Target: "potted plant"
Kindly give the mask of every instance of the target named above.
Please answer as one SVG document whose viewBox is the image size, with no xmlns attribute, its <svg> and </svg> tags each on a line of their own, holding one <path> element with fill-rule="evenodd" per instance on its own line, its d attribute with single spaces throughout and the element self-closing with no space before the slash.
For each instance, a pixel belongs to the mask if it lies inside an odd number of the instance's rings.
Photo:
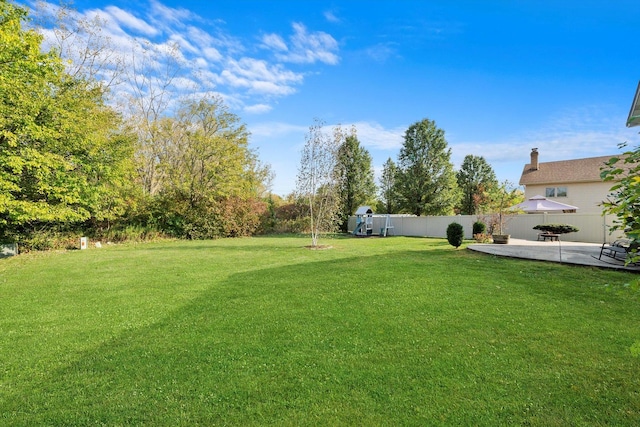
<svg viewBox="0 0 640 427">
<path fill-rule="evenodd" d="M 550 236 L 554 236 L 556 237 L 560 235 L 579 231 L 578 227 L 568 224 L 540 224 L 533 227 L 534 230 L 538 230 L 542 232 L 538 237 Z"/>
<path fill-rule="evenodd" d="M 507 213 L 504 210 L 502 203 L 498 212 L 494 214 L 494 232 L 497 227 L 497 233 L 493 232 L 492 235 L 493 242 L 497 244 L 507 244 L 509 241 L 510 235 L 505 233 L 506 229 L 506 224 L 508 217 Z"/>
<path fill-rule="evenodd" d="M 505 233 L 506 229 L 506 225 L 512 216 L 507 210 L 508 207 L 518 203 L 519 199 L 522 199 L 522 194 L 516 189 L 509 191 L 508 189 L 511 185 L 508 181 L 504 181 L 497 189 L 497 190 L 493 197 L 496 202 L 497 213 L 496 211 L 491 217 L 491 223 L 490 225 L 493 242 L 497 244 L 507 244 L 509 241 L 510 235 Z"/>
</svg>

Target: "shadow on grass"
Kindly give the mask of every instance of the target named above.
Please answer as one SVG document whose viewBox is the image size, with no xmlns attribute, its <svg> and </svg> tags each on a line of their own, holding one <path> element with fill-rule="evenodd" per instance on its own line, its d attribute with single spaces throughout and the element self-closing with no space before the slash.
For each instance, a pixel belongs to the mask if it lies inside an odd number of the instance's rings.
<svg viewBox="0 0 640 427">
<path fill-rule="evenodd" d="M 212 240 L 179 240 L 168 242 L 124 246 L 120 249 L 131 249 L 143 251 L 174 251 L 175 249 L 193 251 L 213 250 L 218 249 L 226 251 L 244 251 L 248 250 L 265 251 L 272 251 L 279 248 L 273 244 L 274 239 L 280 243 L 280 248 L 307 248 L 311 242 L 311 238 L 306 239 L 300 235 L 271 235 Z M 424 246 L 418 250 L 432 250 L 437 248 L 454 249 L 446 240 L 437 238 L 430 238 L 411 236 L 392 236 L 382 237 L 378 236 L 358 237 L 348 234 L 339 234 L 321 238 L 319 244 L 326 245 L 354 242 L 362 242 L 381 241 L 393 248 L 399 239 L 408 241 L 419 240 L 426 242 Z"/>
<path fill-rule="evenodd" d="M 48 366 L 23 389 L 13 391 L 1 405 L 3 419 L 12 425 L 150 424 L 154 425 L 201 424 L 280 425 L 355 424 L 362 425 L 456 423 L 477 425 L 594 423 L 633 424 L 640 421 L 639 384 L 636 373 L 640 363 L 623 355 L 624 339 L 639 329 L 620 330 L 620 321 L 638 320 L 637 306 L 618 301 L 612 313 L 592 301 L 599 297 L 614 305 L 617 300 L 590 291 L 555 293 L 556 285 L 531 287 L 531 279 L 546 277 L 559 267 L 490 259 L 449 248 L 442 250 L 396 252 L 390 257 L 363 256 L 304 263 L 235 274 L 153 325 L 128 331 L 61 366 Z M 490 276 L 488 272 L 510 274 L 510 279 Z M 565 280 L 580 277 L 568 268 Z M 591 334 L 594 323 L 604 332 Z"/>
</svg>

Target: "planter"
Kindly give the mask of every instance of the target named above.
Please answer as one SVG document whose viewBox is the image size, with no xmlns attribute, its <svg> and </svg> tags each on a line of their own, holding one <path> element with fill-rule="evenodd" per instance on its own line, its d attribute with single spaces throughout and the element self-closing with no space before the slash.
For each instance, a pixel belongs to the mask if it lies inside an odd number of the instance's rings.
<svg viewBox="0 0 640 427">
<path fill-rule="evenodd" d="M 494 234 L 493 236 L 492 234 L 493 242 L 493 243 L 498 244 L 508 244 L 510 236 L 511 235 L 506 234 L 504 235 L 498 234 Z"/>
</svg>

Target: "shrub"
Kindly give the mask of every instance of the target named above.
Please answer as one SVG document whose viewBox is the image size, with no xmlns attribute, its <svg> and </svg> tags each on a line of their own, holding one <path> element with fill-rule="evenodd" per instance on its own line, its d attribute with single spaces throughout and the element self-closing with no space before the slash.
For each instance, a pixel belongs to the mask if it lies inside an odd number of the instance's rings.
<svg viewBox="0 0 640 427">
<path fill-rule="evenodd" d="M 477 243 L 492 243 L 492 237 L 490 234 L 482 233 L 478 233 L 473 235 L 473 237 Z"/>
<path fill-rule="evenodd" d="M 163 238 L 162 233 L 149 226 L 145 226 L 132 224 L 121 224 L 111 228 L 108 230 L 102 230 L 99 232 L 92 235 L 92 240 L 99 240 L 116 243 L 125 242 L 133 242 L 137 243 L 141 242 L 158 240 Z"/>
<path fill-rule="evenodd" d="M 289 201 L 273 208 L 273 212 L 269 212 L 270 218 L 269 217 L 270 227 L 265 229 L 264 232 L 271 233 L 310 233 L 308 207 L 296 201 Z"/>
<path fill-rule="evenodd" d="M 485 234 L 486 232 L 486 226 L 483 222 L 479 221 L 477 221 L 473 223 L 472 229 L 472 233 L 474 236 L 480 234 Z"/>
<path fill-rule="evenodd" d="M 79 249 L 80 238 L 82 234 L 71 232 L 61 232 L 49 230 L 36 232 L 26 234 L 18 241 L 19 253 L 25 253 L 35 251 L 64 250 Z"/>
<path fill-rule="evenodd" d="M 447 235 L 447 239 L 450 244 L 456 248 L 457 248 L 463 243 L 464 233 L 462 225 L 454 222 L 449 224 L 446 231 Z"/>
<path fill-rule="evenodd" d="M 580 231 L 577 227 L 567 224 L 541 224 L 533 227 L 533 229 L 554 234 L 563 234 Z"/>
</svg>

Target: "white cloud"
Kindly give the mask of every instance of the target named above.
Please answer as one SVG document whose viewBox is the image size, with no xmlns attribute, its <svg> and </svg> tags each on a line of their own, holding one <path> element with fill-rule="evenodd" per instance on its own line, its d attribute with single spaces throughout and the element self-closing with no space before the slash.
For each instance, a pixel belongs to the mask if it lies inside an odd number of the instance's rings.
<svg viewBox="0 0 640 427">
<path fill-rule="evenodd" d="M 308 127 L 281 122 L 265 122 L 252 125 L 250 128 L 252 135 L 266 138 L 281 137 L 291 135 L 303 134 L 308 131 Z"/>
<path fill-rule="evenodd" d="M 47 28 L 39 30 L 41 35 L 42 33 L 43 39 L 42 49 L 48 50 L 52 48 L 55 40 L 56 36 L 53 29 L 45 29 Z"/>
<path fill-rule="evenodd" d="M 277 53 L 275 57 L 284 62 L 289 62 L 307 64 L 311 64 L 317 62 L 321 62 L 333 65 L 339 63 L 338 48 L 338 42 L 330 35 L 322 31 L 308 33 L 306 27 L 300 23 L 293 23 L 294 34 L 290 38 L 290 46 L 285 53 Z M 279 50 L 283 50 L 280 46 Z"/>
<path fill-rule="evenodd" d="M 520 136 L 521 141 L 519 145 L 527 146 L 529 152 L 530 148 L 537 147 L 541 153 L 541 161 L 549 161 L 591 157 L 613 154 L 619 151 L 617 147 L 620 143 L 634 138 L 634 132 L 624 127 L 623 122 L 617 113 L 613 112 L 606 106 L 588 106 L 558 113 L 550 123 L 540 129 L 527 132 Z M 546 152 L 545 160 L 542 159 L 542 153 Z"/>
<path fill-rule="evenodd" d="M 272 110 L 272 106 L 265 104 L 253 104 L 255 105 L 244 106 L 244 111 L 251 114 L 261 114 L 266 113 Z"/>
<path fill-rule="evenodd" d="M 285 38 L 277 34 L 266 34 L 261 36 L 261 46 L 276 54 L 275 60 L 247 54 L 244 41 L 225 31 L 215 17 L 203 18 L 182 7 L 168 7 L 157 0 L 150 0 L 146 8 L 129 8 L 125 5 L 83 10 L 69 17 L 71 23 L 81 20 L 99 20 L 100 35 L 110 42 L 109 51 L 105 54 L 111 59 L 127 65 L 130 79 L 134 73 L 140 73 L 137 80 L 151 86 L 140 89 L 142 93 L 152 93 L 151 85 L 161 84 L 171 75 L 172 80 L 170 88 L 173 100 L 182 96 L 214 89 L 226 97 L 231 108 L 255 114 L 271 111 L 273 98 L 292 95 L 304 81 L 307 70 L 294 71 L 284 63 L 308 65 L 316 63 L 338 64 L 338 42 L 331 35 L 320 31 L 310 31 L 301 23 L 292 23 L 292 34 Z M 120 85 L 113 88 L 113 99 L 122 100 L 137 90 Z M 44 29 L 43 33 L 49 46 L 55 45 L 55 34 L 49 29 Z M 113 71 L 107 67 L 98 74 L 108 82 L 113 77 Z M 90 41 L 90 34 L 85 34 L 77 38 L 78 48 Z M 58 7 L 52 3 L 43 3 L 52 17 Z M 255 37 L 249 37 L 245 43 L 250 43 Z M 68 57 L 73 59 L 72 48 Z"/>
<path fill-rule="evenodd" d="M 324 16 L 327 21 L 333 23 L 337 23 L 341 22 L 341 19 L 336 15 L 334 11 L 328 10 L 323 13 Z"/>
<path fill-rule="evenodd" d="M 531 148 L 538 148 L 540 162 L 546 162 L 612 155 L 620 152 L 618 145 L 623 141 L 640 142 L 637 133 L 623 126 L 617 114 L 607 114 L 607 109 L 591 107 L 590 108 L 558 114 L 555 119 L 539 129 L 528 131 L 491 141 L 455 141 L 456 138 L 448 139 L 452 150 L 452 160 L 456 168 L 460 166 L 465 156 L 470 154 L 483 156 L 499 175 L 517 184 L 524 165 L 529 163 Z"/>
<path fill-rule="evenodd" d="M 222 55 L 216 48 L 212 47 L 206 47 L 202 49 L 202 51 L 203 55 L 209 60 L 216 62 L 222 61 L 223 57 Z"/>
<path fill-rule="evenodd" d="M 191 44 L 191 42 L 186 39 L 184 35 L 180 34 L 172 34 L 169 38 L 169 42 L 177 44 L 181 49 L 182 53 L 199 54 L 201 50 Z"/>
<path fill-rule="evenodd" d="M 280 85 L 276 83 L 267 81 L 252 81 L 250 87 L 252 92 L 262 94 L 280 96 L 290 95 L 296 92 L 296 89 L 290 86 L 286 85 Z"/>
<path fill-rule="evenodd" d="M 372 122 L 357 122 L 353 124 L 356 126 L 358 139 L 364 147 L 380 150 L 397 150 L 403 145 L 405 128 L 386 129 L 378 123 Z"/>
<path fill-rule="evenodd" d="M 115 6 L 107 6 L 104 11 L 115 20 L 114 21 L 121 24 L 130 29 L 147 36 L 155 36 L 159 34 L 159 30 L 146 22 L 123 10 Z"/>
<path fill-rule="evenodd" d="M 262 42 L 265 47 L 270 48 L 277 51 L 288 51 L 288 48 L 282 37 L 276 34 L 267 34 L 262 37 Z"/>
<path fill-rule="evenodd" d="M 286 70 L 282 67 L 278 65 L 270 65 L 265 61 L 246 57 L 241 59 L 238 61 L 230 61 L 229 64 L 231 68 L 240 74 L 254 80 L 259 80 L 277 82 L 296 82 L 301 80 L 301 75 Z"/>
<path fill-rule="evenodd" d="M 285 69 L 279 65 L 270 65 L 266 61 L 249 58 L 242 58 L 238 61 L 234 60 L 229 60 L 226 68 L 220 75 L 226 82 L 235 87 L 243 87 L 249 89 L 253 92 L 264 94 L 281 96 L 290 94 L 296 92 L 292 85 L 300 83 L 304 79 L 302 75 Z"/>
<path fill-rule="evenodd" d="M 174 26 L 181 27 L 187 22 L 197 20 L 201 20 L 190 11 L 184 8 L 174 8 L 168 7 L 155 0 L 150 0 L 150 6 L 149 13 L 153 20 L 164 27 L 173 24 Z"/>
<path fill-rule="evenodd" d="M 208 69 L 203 69 L 197 73 L 197 77 L 200 82 L 206 87 L 210 87 L 215 86 L 221 81 L 220 77 L 215 73 Z"/>
<path fill-rule="evenodd" d="M 184 37 L 189 40 L 195 45 L 202 47 L 210 46 L 216 43 L 215 39 L 212 35 L 200 28 L 192 26 L 188 26 L 185 33 Z"/>
<path fill-rule="evenodd" d="M 365 55 L 377 62 L 382 63 L 388 60 L 389 58 L 397 56 L 397 52 L 395 48 L 391 44 L 387 43 L 380 43 L 373 46 L 371 46 L 364 51 Z"/>
<path fill-rule="evenodd" d="M 172 80 L 173 87 L 174 87 L 182 92 L 187 92 L 195 90 L 199 86 L 197 82 L 191 78 L 182 77 L 178 77 Z"/>
<path fill-rule="evenodd" d="M 207 68 L 209 63 L 208 62 L 205 58 L 201 57 L 197 57 L 192 60 L 192 63 L 195 68 L 202 69 Z"/>
</svg>

